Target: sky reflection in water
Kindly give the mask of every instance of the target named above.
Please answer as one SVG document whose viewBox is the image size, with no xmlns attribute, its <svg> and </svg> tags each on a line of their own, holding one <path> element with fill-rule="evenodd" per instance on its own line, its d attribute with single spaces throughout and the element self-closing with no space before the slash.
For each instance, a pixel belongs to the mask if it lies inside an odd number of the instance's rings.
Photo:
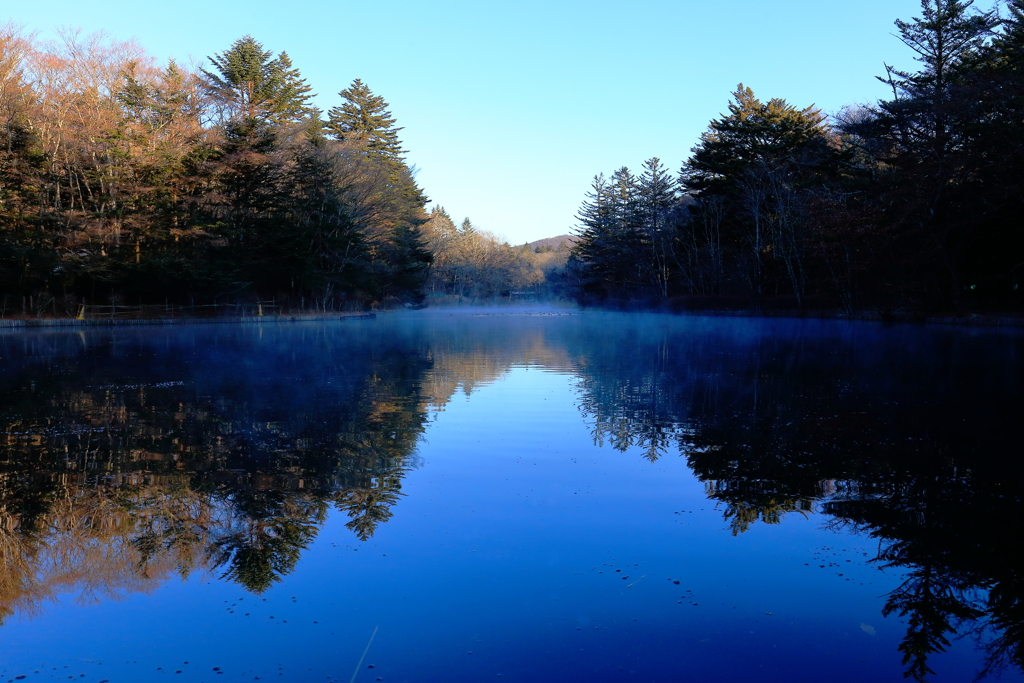
<svg viewBox="0 0 1024 683">
<path fill-rule="evenodd" d="M 839 681 L 968 680 L 988 668 L 1020 681 L 1023 613 L 1020 562 L 1021 333 L 832 322 L 617 315 L 459 314 L 441 311 L 340 322 L 0 334 L 0 679 L 177 680 L 251 679 L 349 681 L 366 650 L 356 680 L 421 681 L 548 680 Z"/>
</svg>

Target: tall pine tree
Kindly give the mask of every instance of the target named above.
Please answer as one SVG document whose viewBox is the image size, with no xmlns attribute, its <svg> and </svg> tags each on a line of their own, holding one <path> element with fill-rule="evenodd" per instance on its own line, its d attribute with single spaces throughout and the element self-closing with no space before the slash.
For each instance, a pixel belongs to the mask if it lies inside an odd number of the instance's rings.
<svg viewBox="0 0 1024 683">
<path fill-rule="evenodd" d="M 694 192 L 730 193 L 747 170 L 760 163 L 769 163 L 795 158 L 807 144 L 824 142 L 826 128 L 824 115 L 812 105 L 801 110 L 776 97 L 764 103 L 756 97 L 751 89 L 740 83 L 733 95 L 728 114 L 710 122 L 708 130 L 702 134 L 699 144 L 692 149 L 692 155 L 685 165 L 682 180 L 686 187 Z"/>
<path fill-rule="evenodd" d="M 641 229 L 650 252 L 651 274 L 660 296 L 667 297 L 669 292 L 670 273 L 675 243 L 675 226 L 672 220 L 672 210 L 676 203 L 675 182 L 671 175 L 658 158 L 651 158 L 644 163 L 644 169 L 638 180 L 638 198 Z"/>
<path fill-rule="evenodd" d="M 311 112 L 309 101 L 313 96 L 311 89 L 284 51 L 276 57 L 251 36 L 247 35 L 235 41 L 230 49 L 220 54 L 208 57 L 213 66 L 212 70 L 202 69 L 208 92 L 221 108 L 223 117 L 228 120 L 277 124 L 299 121 Z"/>
<path fill-rule="evenodd" d="M 405 153 L 398 135 L 402 128 L 396 127 L 394 118 L 388 109 L 389 105 L 383 98 L 373 93 L 368 86 L 359 79 L 355 79 L 349 87 L 339 93 L 344 103 L 329 109 L 326 130 L 336 139 L 346 141 L 358 141 L 365 145 L 371 154 L 386 160 L 396 162 L 402 161 Z"/>
<path fill-rule="evenodd" d="M 368 204 L 387 208 L 367 215 L 360 226 L 367 236 L 367 243 L 374 262 L 374 271 L 385 293 L 407 303 L 419 303 L 423 298 L 422 289 L 428 273 L 431 258 L 423 243 L 419 228 L 426 220 L 424 208 L 428 200 L 414 180 L 414 171 L 405 162 L 403 149 L 398 134 L 402 129 L 398 127 L 383 98 L 374 94 L 366 84 L 357 78 L 348 88 L 339 93 L 343 100 L 342 104 L 329 109 L 324 133 L 364 156 L 368 174 L 381 178 Z"/>
<path fill-rule="evenodd" d="M 978 108 L 979 97 L 973 94 L 978 67 L 996 22 L 994 13 L 974 10 L 971 0 L 921 0 L 921 14 L 910 21 L 896 20 L 900 40 L 914 52 L 921 68 L 913 72 L 887 67 L 886 76 L 880 78 L 892 88 L 893 98 L 879 103 L 871 118 L 847 128 L 866 140 L 883 167 L 884 181 L 877 195 L 887 217 L 885 226 L 903 260 L 901 272 L 916 274 L 909 295 L 920 302 L 943 307 L 962 307 L 971 268 L 965 259 L 973 241 L 978 207 L 971 202 L 964 186 L 976 175 L 976 162 L 980 160 L 971 151 L 979 120 L 986 118 Z"/>
</svg>

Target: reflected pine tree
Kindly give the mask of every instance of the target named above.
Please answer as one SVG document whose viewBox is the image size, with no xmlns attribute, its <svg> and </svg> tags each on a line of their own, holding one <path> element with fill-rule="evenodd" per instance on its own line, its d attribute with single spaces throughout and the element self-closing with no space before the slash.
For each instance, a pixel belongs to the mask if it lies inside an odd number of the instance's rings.
<svg viewBox="0 0 1024 683">
<path fill-rule="evenodd" d="M 231 526 L 217 534 L 209 551 L 213 556 L 213 568 L 225 568 L 222 577 L 235 581 L 255 593 L 261 593 L 293 570 L 300 558 L 301 553 L 316 536 L 327 515 L 327 501 L 290 496 L 281 491 L 260 491 L 234 496 L 230 502 L 234 512 Z"/>
<path fill-rule="evenodd" d="M 826 525 L 879 539 L 878 566 L 900 570 L 906 580 L 889 594 L 883 613 L 904 618 L 908 627 L 900 647 L 908 679 L 925 680 L 934 673 L 928 663 L 957 637 L 974 636 L 987 654 L 983 674 L 1024 665 L 1024 589 L 1019 558 L 1024 514 L 1015 483 L 1024 480 L 1024 465 L 1013 454 L 1019 450 L 1020 383 L 1009 375 L 1004 386 L 993 385 L 983 362 L 1014 368 L 1015 342 L 1005 338 L 955 339 L 933 334 L 886 344 L 870 330 L 801 323 L 802 335 L 784 323 L 762 325 L 763 334 L 751 335 L 744 324 L 675 324 L 653 320 L 650 325 L 606 334 L 599 343 L 578 338 L 569 344 L 583 393 L 579 403 L 597 442 L 653 460 L 677 451 L 705 486 L 708 498 L 718 503 L 733 535 L 750 531 L 757 523 L 778 524 L 790 515 L 820 515 Z M 913 355 L 899 348 L 913 343 Z M 820 338 L 827 328 L 832 339 Z"/>
<path fill-rule="evenodd" d="M 430 342 L 400 326 L 385 338 L 350 327 L 343 336 L 321 328 L 182 331 L 145 335 L 112 331 L 83 334 L 0 336 L 0 356 L 18 361 L 0 365 L 0 564 L 0 610 L 32 612 L 60 593 L 75 593 L 83 600 L 110 598 L 150 588 L 171 577 L 200 573 L 236 581 L 256 592 L 264 591 L 293 569 L 332 507 L 349 517 L 346 526 L 359 540 L 368 540 L 394 513 L 406 474 L 419 464 L 415 450 L 430 410 L 442 410 L 455 392 L 469 394 L 506 373 L 512 365 L 543 365 L 565 371 L 571 365 L 562 346 L 549 344 L 543 319 L 493 319 L 485 316 L 429 329 Z M 498 356 L 483 350 L 500 346 Z"/>
<path fill-rule="evenodd" d="M 349 489 L 340 493 L 336 499 L 336 507 L 347 514 L 351 520 L 345 525 L 361 540 L 368 540 L 380 524 L 390 520 L 392 516 L 391 507 L 396 504 L 401 495 L 398 483 L 394 480 L 379 487 Z"/>
<path fill-rule="evenodd" d="M 972 635 L 985 647 L 986 665 L 982 673 L 992 673 L 1010 665 L 1020 667 L 1024 632 L 1019 554 L 1021 502 L 1006 496 L 1003 476 L 1020 477 L 1019 471 L 978 460 L 966 471 L 945 461 L 900 477 L 885 495 L 858 495 L 824 502 L 821 509 L 839 524 L 852 526 L 880 540 L 876 563 L 904 570 L 907 579 L 887 596 L 884 614 L 897 614 L 907 620 L 908 628 L 900 648 L 909 677 L 919 681 L 934 673 L 928 664 L 929 657 L 945 651 L 955 637 Z"/>
<path fill-rule="evenodd" d="M 1019 569 L 989 588 L 988 596 L 989 618 L 988 627 L 995 636 L 985 645 L 986 655 L 986 667 L 982 675 L 997 672 L 1009 666 L 1015 666 L 1020 669 L 1024 669 L 1024 602 L 1021 598 L 1024 594 L 1024 580 Z"/>
<path fill-rule="evenodd" d="M 416 446 L 424 428 L 429 403 L 420 388 L 432 362 L 422 346 L 400 335 L 383 344 L 372 336 L 326 334 L 322 329 L 278 337 L 272 330 L 215 331 L 211 337 L 91 335 L 85 346 L 75 334 L 42 338 L 4 338 L 6 356 L 24 359 L 0 369 L 0 584 L 0 617 L 16 611 L 31 613 L 56 595 L 71 592 L 88 602 L 148 589 L 175 575 L 186 577 L 197 571 L 240 583 L 253 592 L 261 593 L 292 571 L 335 505 L 353 518 L 348 526 L 359 539 L 368 540 L 399 500 L 402 478 L 417 465 Z"/>
<path fill-rule="evenodd" d="M 908 678 L 927 679 L 937 656 L 959 637 L 975 636 L 988 657 L 982 674 L 1024 665 L 1024 578 L 1021 564 L 1020 435 L 1019 344 L 1013 336 L 892 332 L 874 326 L 811 322 L 678 320 L 653 316 L 580 318 L 555 326 L 485 316 L 418 325 L 414 334 L 397 324 L 387 336 L 333 336 L 311 329 L 278 338 L 271 331 L 206 333 L 201 345 L 178 335 L 149 342 L 112 334 L 101 344 L 70 335 L 22 336 L 18 349 L 0 335 L 3 357 L 25 359 L 0 368 L 0 551 L 8 572 L 0 572 L 0 610 L 27 611 L 71 587 L 87 599 L 139 590 L 176 573 L 218 572 L 259 592 L 290 571 L 332 507 L 347 515 L 351 533 L 364 541 L 395 513 L 429 409 L 441 410 L 457 391 L 468 395 L 518 365 L 574 374 L 581 408 L 597 442 L 653 461 L 678 453 L 704 485 L 735 535 L 798 516 L 879 539 L 877 565 L 900 571 L 906 581 L 890 592 L 884 612 L 908 621 L 902 648 Z M 1008 369 L 994 382 L 992 365 Z"/>
<path fill-rule="evenodd" d="M 982 589 L 968 578 L 930 565 L 915 567 L 906 581 L 890 593 L 882 614 L 886 616 L 896 613 L 908 619 L 908 628 L 899 649 L 903 654 L 903 663 L 907 668 L 904 676 L 922 681 L 935 673 L 927 664 L 929 656 L 943 652 L 950 644 L 949 637 L 954 636 L 965 622 L 977 620 L 985 616 L 985 611 L 972 605 L 971 595 Z"/>
</svg>

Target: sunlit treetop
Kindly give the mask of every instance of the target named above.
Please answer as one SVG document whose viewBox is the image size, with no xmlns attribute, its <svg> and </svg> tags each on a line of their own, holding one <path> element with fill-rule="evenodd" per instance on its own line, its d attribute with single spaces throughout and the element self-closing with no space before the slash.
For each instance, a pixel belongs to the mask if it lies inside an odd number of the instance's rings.
<svg viewBox="0 0 1024 683">
<path fill-rule="evenodd" d="M 330 109 L 328 113 L 327 129 L 332 136 L 340 140 L 363 141 L 370 152 L 383 158 L 395 161 L 401 161 L 405 153 L 398 135 L 402 128 L 396 127 L 394 118 L 388 109 L 389 105 L 383 98 L 373 93 L 368 86 L 357 78 L 349 87 L 339 93 L 343 99 L 343 103 Z"/>
<path fill-rule="evenodd" d="M 802 147 L 815 140 L 824 140 L 829 131 L 825 115 L 813 105 L 800 110 L 779 97 L 763 102 L 756 97 L 751 89 L 740 83 L 733 95 L 728 114 L 710 122 L 708 129 L 701 136 L 700 143 L 692 149 L 693 155 L 684 169 L 684 184 L 692 190 L 706 190 L 738 178 L 744 170 L 757 163 L 778 161 L 793 155 Z"/>
<path fill-rule="evenodd" d="M 304 119 L 312 110 L 309 102 L 313 95 L 311 89 L 294 66 L 286 53 L 282 52 L 276 58 L 251 36 L 246 35 L 236 41 L 228 51 L 208 57 L 213 66 L 212 70 L 202 69 L 208 91 L 221 108 L 227 120 L 252 120 L 271 123 L 284 123 Z"/>
</svg>

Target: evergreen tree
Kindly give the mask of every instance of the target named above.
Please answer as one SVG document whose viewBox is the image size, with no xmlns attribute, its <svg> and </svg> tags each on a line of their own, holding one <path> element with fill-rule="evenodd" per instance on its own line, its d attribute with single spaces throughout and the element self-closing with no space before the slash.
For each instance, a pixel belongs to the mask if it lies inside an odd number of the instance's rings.
<svg viewBox="0 0 1024 683">
<path fill-rule="evenodd" d="M 606 286 L 612 279 L 612 265 L 618 257 L 615 240 L 615 220 L 613 214 L 611 189 L 604 175 L 599 173 L 592 181 L 591 188 L 577 214 L 580 227 L 576 233 L 578 238 L 571 251 L 568 270 L 581 292 L 587 296 L 599 296 L 605 292 Z"/>
<path fill-rule="evenodd" d="M 676 202 L 675 181 L 671 175 L 658 158 L 654 157 L 644 162 L 643 171 L 637 181 L 639 208 L 643 221 L 649 231 L 659 231 L 663 228 L 666 214 Z"/>
<path fill-rule="evenodd" d="M 913 51 L 923 67 L 914 73 L 886 66 L 887 75 L 879 78 L 891 87 L 894 99 L 880 103 L 877 125 L 884 127 L 897 145 L 896 155 L 907 154 L 937 160 L 952 152 L 962 139 L 964 113 L 970 116 L 959 95 L 996 22 L 994 12 L 972 12 L 973 0 L 921 0 L 921 15 L 910 22 L 895 20 L 900 40 Z"/>
<path fill-rule="evenodd" d="M 275 121 L 280 122 L 294 122 L 303 120 L 319 112 L 309 104 L 309 100 L 316 96 L 312 92 L 312 88 L 301 75 L 300 71 L 294 66 L 286 52 L 282 51 L 274 62 L 274 68 L 281 84 L 275 100 L 276 112 Z"/>
<path fill-rule="evenodd" d="M 826 139 L 826 117 L 812 105 L 801 110 L 778 98 L 763 102 L 756 98 L 752 90 L 741 83 L 733 94 L 733 100 L 729 105 L 729 114 L 711 122 L 707 131 L 701 135 L 700 143 L 692 149 L 692 155 L 684 167 L 681 180 L 688 189 L 697 192 L 730 193 L 746 170 L 759 163 L 771 163 L 795 158 L 807 146 L 814 143 L 824 143 Z"/>
<path fill-rule="evenodd" d="M 202 69 L 208 91 L 223 109 L 228 120 L 248 120 L 276 124 L 301 120 L 312 110 L 308 102 L 313 96 L 309 87 L 284 51 L 276 58 L 251 36 L 247 35 L 235 41 L 230 49 L 220 54 L 208 57 L 213 66 L 213 70 Z"/>
<path fill-rule="evenodd" d="M 23 295 L 46 288 L 47 276 L 55 271 L 58 255 L 52 247 L 52 237 L 47 230 L 50 226 L 39 208 L 48 203 L 44 197 L 46 189 L 40 181 L 50 163 L 40 151 L 38 126 L 32 126 L 31 111 L 37 100 L 25 71 L 25 58 L 31 49 L 31 42 L 13 24 L 0 24 L 0 302 L 0 310 L 7 310 L 8 295 Z"/>
<path fill-rule="evenodd" d="M 388 108 L 388 103 L 381 97 L 374 94 L 360 79 L 356 79 L 349 87 L 338 94 L 344 99 L 342 104 L 328 110 L 327 130 L 335 139 L 349 141 L 358 141 L 365 145 L 372 155 L 394 162 L 401 162 L 405 152 L 397 134 L 403 129 L 395 126 L 395 120 Z"/>
<path fill-rule="evenodd" d="M 409 223 L 400 223 L 394 230 L 388 245 L 388 260 L 392 267 L 390 279 L 389 293 L 404 303 L 419 305 L 425 300 L 423 290 L 433 257 L 424 245 L 422 236 L 417 226 Z"/>
<path fill-rule="evenodd" d="M 647 298 L 665 290 L 658 279 L 659 267 L 652 262 L 651 240 L 644 223 L 645 213 L 640 183 L 627 167 L 620 167 L 607 181 L 602 174 L 594 178 L 591 190 L 576 216 L 581 224 L 579 242 L 573 247 L 570 271 L 580 283 L 585 294 L 601 299 L 606 297 L 633 299 L 639 297 Z"/>
<path fill-rule="evenodd" d="M 752 294 L 758 302 L 767 293 L 778 293 L 780 279 L 789 281 L 799 307 L 803 292 L 803 218 L 800 208 L 811 188 L 826 187 L 839 162 L 834 137 L 822 113 L 813 106 L 800 109 L 777 97 L 762 103 L 748 87 L 739 85 L 729 106 L 729 114 L 712 122 L 681 171 L 680 181 L 697 199 L 688 227 L 687 247 L 691 260 L 696 255 L 707 254 L 713 270 L 719 272 L 722 259 L 728 259 L 736 293 Z"/>
<path fill-rule="evenodd" d="M 993 13 L 975 11 L 970 0 L 921 0 L 921 15 L 908 22 L 897 20 L 900 40 L 914 51 L 921 66 L 915 73 L 887 67 L 887 75 L 880 79 L 892 87 L 893 99 L 880 102 L 870 118 L 846 128 L 865 140 L 879 162 L 882 182 L 873 193 L 886 217 L 884 225 L 902 262 L 901 273 L 915 273 L 915 280 L 907 294 L 924 304 L 961 307 L 968 282 L 970 245 L 977 240 L 978 205 L 964 191 L 977 175 L 976 137 L 980 122 L 988 117 L 979 106 L 985 98 L 975 93 L 979 67 L 996 20 Z"/>
<path fill-rule="evenodd" d="M 640 224 L 641 218 L 637 180 L 628 167 L 623 166 L 613 172 L 610 178 L 610 192 L 612 212 L 618 229 L 621 234 L 636 230 Z"/>
<path fill-rule="evenodd" d="M 672 221 L 672 210 L 676 204 L 675 181 L 657 157 L 647 160 L 644 164 L 644 169 L 637 182 L 640 220 L 645 239 L 650 251 L 653 278 L 661 297 L 667 297 L 669 293 L 670 270 L 675 242 L 675 227 Z"/>
<path fill-rule="evenodd" d="M 603 173 L 599 173 L 592 181 L 590 191 L 586 194 L 587 199 L 576 215 L 582 227 L 578 233 L 580 240 L 577 244 L 588 240 L 595 239 L 609 231 L 613 223 L 610 190 L 608 183 Z"/>
<path fill-rule="evenodd" d="M 961 247 L 967 286 L 974 285 L 967 293 L 976 297 L 1007 302 L 1020 299 L 1021 287 L 1024 281 L 1019 265 L 1024 259 L 1024 235 L 1019 226 L 1020 189 L 1024 186 L 1024 128 L 1021 123 L 1024 106 L 1024 0 L 1007 0 L 1007 13 L 989 45 L 980 51 L 980 58 L 971 56 L 969 72 L 959 79 L 964 83 L 955 91 L 962 109 L 963 149 L 956 154 L 962 158 L 966 172 L 961 174 L 958 194 L 967 202 L 962 215 L 972 222 L 971 236 Z"/>
<path fill-rule="evenodd" d="M 360 80 L 356 79 L 351 86 L 340 93 L 344 103 L 329 110 L 324 126 L 325 134 L 347 145 L 352 152 L 363 157 L 364 178 L 378 178 L 360 200 L 364 207 L 379 207 L 385 210 L 361 211 L 363 217 L 357 223 L 367 236 L 367 241 L 374 264 L 374 271 L 383 291 L 406 302 L 418 303 L 423 299 L 422 291 L 429 269 L 430 255 L 423 245 L 419 227 L 427 220 L 423 210 L 428 199 L 414 181 L 414 171 L 405 163 L 395 121 L 384 99 L 376 95 Z"/>
<path fill-rule="evenodd" d="M 286 175 L 290 196 L 285 223 L 292 229 L 283 232 L 271 251 L 276 255 L 275 269 L 279 272 L 281 289 L 290 289 L 294 295 L 329 300 L 335 294 L 342 298 L 364 286 L 368 256 L 364 237 L 355 225 L 336 182 L 338 160 L 330 143 L 324 136 L 322 123 L 315 112 L 289 155 L 293 161 Z"/>
</svg>

